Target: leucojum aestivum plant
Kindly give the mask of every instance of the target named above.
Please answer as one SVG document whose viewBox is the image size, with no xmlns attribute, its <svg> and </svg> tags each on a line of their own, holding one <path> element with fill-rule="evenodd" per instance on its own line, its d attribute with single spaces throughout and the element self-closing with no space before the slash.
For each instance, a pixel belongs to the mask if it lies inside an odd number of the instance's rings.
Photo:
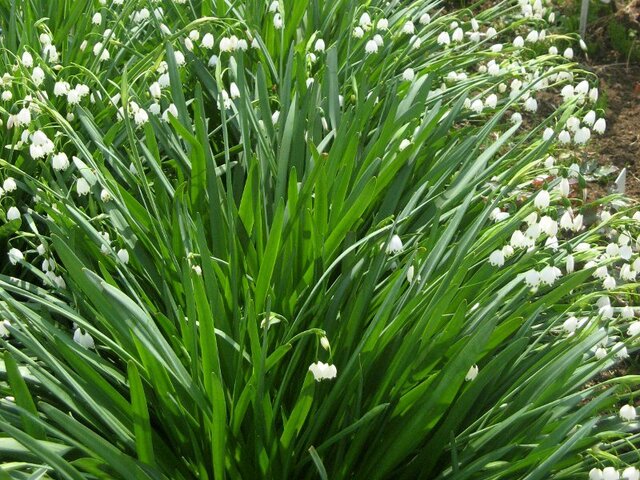
<svg viewBox="0 0 640 480">
<path fill-rule="evenodd" d="M 623 196 L 587 197 L 582 144 L 606 130 L 595 78 L 571 60 L 582 44 L 576 36 L 556 30 L 552 2 L 501 1 L 459 9 L 440 1 L 285 0 L 272 2 L 103 0 L 0 0 L 2 35 L 0 247 L 1 251 L 0 478 L 111 479 L 416 479 L 638 479 L 638 435 L 635 404 L 637 375 L 606 375 L 635 350 L 640 327 L 637 292 L 639 215 Z"/>
</svg>

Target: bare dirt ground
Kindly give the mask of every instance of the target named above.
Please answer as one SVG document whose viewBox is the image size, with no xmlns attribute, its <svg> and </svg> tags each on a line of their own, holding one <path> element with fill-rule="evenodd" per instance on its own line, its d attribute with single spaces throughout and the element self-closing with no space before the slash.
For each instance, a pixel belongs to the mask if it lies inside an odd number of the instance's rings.
<svg viewBox="0 0 640 480">
<path fill-rule="evenodd" d="M 600 90 L 607 100 L 606 120 L 608 125 L 607 132 L 601 137 L 594 140 L 590 146 L 591 154 L 598 159 L 598 163 L 603 166 L 614 165 L 620 169 L 627 167 L 627 176 L 626 191 L 632 198 L 640 200 L 640 65 L 629 65 L 622 63 L 599 64 L 595 62 L 590 66 L 600 79 Z"/>
</svg>

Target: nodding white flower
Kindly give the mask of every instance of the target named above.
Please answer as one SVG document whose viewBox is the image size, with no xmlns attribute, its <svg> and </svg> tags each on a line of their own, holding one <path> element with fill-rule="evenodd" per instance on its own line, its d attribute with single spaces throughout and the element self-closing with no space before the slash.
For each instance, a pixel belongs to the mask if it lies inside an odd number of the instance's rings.
<svg viewBox="0 0 640 480">
<path fill-rule="evenodd" d="M 4 181 L 2 187 L 6 192 L 12 192 L 16 190 L 17 188 L 17 184 L 15 180 L 11 177 L 7 177 Z"/>
<path fill-rule="evenodd" d="M 376 53 L 378 50 L 378 45 L 375 40 L 368 40 L 365 46 L 365 52 L 369 54 Z"/>
<path fill-rule="evenodd" d="M 3 101 L 10 101 L 13 97 L 12 91 L 6 90 L 2 92 L 2 96 L 1 97 Z"/>
<path fill-rule="evenodd" d="M 8 253 L 8 257 L 11 264 L 15 265 L 20 261 L 24 260 L 24 256 L 22 252 L 19 249 L 15 248 L 11 248 Z"/>
<path fill-rule="evenodd" d="M 33 81 L 36 86 L 40 86 L 43 82 L 45 78 L 45 73 L 41 67 L 37 66 L 33 69 L 31 76 L 32 81 Z"/>
<path fill-rule="evenodd" d="M 94 25 L 100 25 L 102 22 L 102 16 L 100 12 L 98 12 L 93 15 L 92 20 L 91 20 Z"/>
<path fill-rule="evenodd" d="M 51 43 L 51 37 L 46 33 L 42 33 L 41 35 L 40 33 L 39 39 L 40 43 L 44 46 L 52 44 Z"/>
<path fill-rule="evenodd" d="M 571 141 L 571 137 L 570 133 L 566 130 L 562 130 L 559 135 L 558 139 L 561 144 L 569 144 Z"/>
<path fill-rule="evenodd" d="M 477 376 L 479 372 L 479 370 L 478 366 L 474 364 L 470 368 L 465 377 L 466 382 L 467 381 L 473 381 Z"/>
<path fill-rule="evenodd" d="M 90 191 L 90 186 L 86 179 L 82 177 L 77 180 L 76 185 L 76 190 L 78 195 L 82 196 L 87 195 Z"/>
<path fill-rule="evenodd" d="M 412 68 L 408 68 L 404 70 L 402 76 L 403 80 L 408 81 L 413 81 L 415 77 L 415 73 L 413 69 Z"/>
<path fill-rule="evenodd" d="M 549 266 L 545 266 L 539 273 L 540 281 L 544 284 L 548 286 L 552 286 L 561 275 L 561 271 L 556 267 Z"/>
<path fill-rule="evenodd" d="M 616 286 L 616 279 L 610 276 L 607 276 L 602 283 L 602 285 L 605 289 L 609 290 L 613 290 Z"/>
<path fill-rule="evenodd" d="M 247 51 L 248 49 L 248 45 L 247 40 L 243 39 L 239 39 L 237 42 L 237 49 L 243 51 Z"/>
<path fill-rule="evenodd" d="M 430 23 L 431 19 L 430 15 L 427 13 L 425 13 L 421 15 L 419 21 L 420 24 L 425 25 Z"/>
<path fill-rule="evenodd" d="M 21 214 L 18 208 L 14 206 L 13 206 L 8 209 L 6 216 L 8 222 L 9 221 L 13 221 L 18 219 L 21 218 Z"/>
<path fill-rule="evenodd" d="M 59 152 L 51 157 L 52 169 L 59 171 L 63 171 L 68 168 L 70 164 L 69 160 L 67 156 L 64 152 Z"/>
<path fill-rule="evenodd" d="M 578 326 L 578 319 L 574 316 L 570 316 L 570 317 L 566 319 L 563 323 L 563 330 L 570 334 L 575 332 Z"/>
<path fill-rule="evenodd" d="M 606 255 L 611 258 L 619 256 L 620 248 L 616 243 L 610 243 L 606 246 L 605 251 Z"/>
<path fill-rule="evenodd" d="M 27 126 L 30 124 L 32 119 L 30 110 L 27 108 L 23 108 L 14 116 L 14 123 L 16 127 Z"/>
<path fill-rule="evenodd" d="M 594 277 L 600 279 L 604 279 L 608 277 L 609 275 L 607 267 L 603 265 L 597 268 L 596 269 L 593 274 Z"/>
<path fill-rule="evenodd" d="M 129 252 L 125 249 L 121 249 L 117 251 L 117 256 L 120 262 L 124 264 L 128 264 L 130 258 L 129 256 Z"/>
<path fill-rule="evenodd" d="M 274 27 L 276 30 L 280 30 L 283 26 L 283 21 L 281 16 L 279 13 L 275 13 L 273 19 L 273 23 Z"/>
<path fill-rule="evenodd" d="M 87 349 L 94 349 L 95 345 L 94 341 L 92 337 L 88 332 L 82 333 L 81 328 L 76 328 L 74 332 L 73 339 L 76 343 L 83 347 Z"/>
<path fill-rule="evenodd" d="M 639 334 L 640 334 L 640 321 L 633 321 L 629 326 L 627 330 L 627 334 L 630 336 L 635 336 Z"/>
<path fill-rule="evenodd" d="M 577 214 L 573 220 L 571 230 L 575 232 L 577 232 L 582 229 L 583 225 L 583 216 L 582 214 Z"/>
<path fill-rule="evenodd" d="M 104 47 L 102 42 L 99 42 L 94 45 L 93 50 L 94 55 L 98 56 L 99 54 L 100 56 L 100 61 L 105 61 L 109 59 L 110 58 L 110 54 L 106 47 Z"/>
<path fill-rule="evenodd" d="M 525 283 L 527 286 L 535 288 L 535 287 L 539 286 L 540 282 L 541 282 L 540 275 L 536 270 L 532 269 L 531 269 L 524 274 L 524 279 Z"/>
<path fill-rule="evenodd" d="M 493 266 L 501 267 L 504 265 L 505 261 L 505 256 L 503 250 L 499 249 L 492 252 L 489 257 L 489 263 Z"/>
<path fill-rule="evenodd" d="M 549 216 L 544 215 L 540 220 L 539 225 L 540 230 L 550 237 L 556 237 L 558 230 L 558 223 L 553 219 Z"/>
<path fill-rule="evenodd" d="M 574 90 L 576 94 L 588 95 L 587 94 L 590 88 L 589 83 L 585 80 L 583 80 L 576 85 Z"/>
<path fill-rule="evenodd" d="M 518 112 L 514 112 L 511 116 L 510 121 L 514 124 L 518 124 L 522 123 L 522 115 Z"/>
<path fill-rule="evenodd" d="M 594 356 L 595 354 L 596 359 L 600 360 L 606 357 L 607 356 L 607 352 L 605 348 L 603 347 L 598 347 L 595 351 Z"/>
<path fill-rule="evenodd" d="M 210 67 L 214 67 L 217 65 L 218 61 L 218 56 L 214 54 L 214 55 L 211 56 L 208 62 L 208 66 Z"/>
<path fill-rule="evenodd" d="M 406 276 L 408 283 L 413 285 L 414 279 L 419 282 L 421 278 L 420 274 L 416 279 L 415 276 L 415 269 L 414 265 L 412 265 L 407 269 Z"/>
<path fill-rule="evenodd" d="M 134 112 L 134 120 L 136 124 L 136 125 L 140 126 L 148 122 L 149 119 L 148 114 L 143 108 L 140 108 Z"/>
<path fill-rule="evenodd" d="M 46 134 L 40 130 L 36 130 L 31 136 L 30 154 L 34 159 L 41 158 L 52 153 L 54 149 L 54 145 L 52 141 L 48 138 Z"/>
<path fill-rule="evenodd" d="M 21 57 L 21 61 L 24 67 L 29 68 L 33 67 L 33 58 L 31 54 L 29 52 L 25 51 L 22 55 Z"/>
<path fill-rule="evenodd" d="M 323 39 L 317 39 L 314 45 L 314 50 L 317 52 L 324 52 L 325 50 L 325 43 Z"/>
<path fill-rule="evenodd" d="M 508 244 L 507 243 L 504 247 L 503 245 L 502 251 L 505 258 L 510 258 L 515 252 L 512 246 Z"/>
<path fill-rule="evenodd" d="M 635 407 L 631 405 L 628 404 L 621 407 L 619 413 L 620 417 L 625 421 L 631 421 L 635 419 L 637 415 Z"/>
<path fill-rule="evenodd" d="M 482 113 L 484 106 L 482 100 L 478 99 L 477 99 L 473 101 L 472 102 L 469 108 L 474 112 L 478 114 Z"/>
<path fill-rule="evenodd" d="M 232 40 L 228 37 L 224 37 L 220 40 L 219 47 L 220 51 L 223 52 L 229 52 L 234 50 L 234 46 Z M 204 38 L 203 40 L 203 45 L 204 43 Z"/>
<path fill-rule="evenodd" d="M 554 137 L 554 131 L 552 128 L 548 127 L 544 130 L 543 135 L 543 141 L 547 141 Z"/>
<path fill-rule="evenodd" d="M 200 33 L 196 30 L 191 30 L 189 33 L 189 39 L 194 42 L 199 40 L 200 36 Z"/>
<path fill-rule="evenodd" d="M 485 100 L 484 102 L 485 106 L 489 107 L 490 108 L 495 108 L 497 105 L 498 97 L 494 94 L 490 94 Z"/>
<path fill-rule="evenodd" d="M 175 50 L 177 51 L 174 51 L 174 58 L 177 66 L 183 66 L 186 62 L 184 54 L 179 50 Z"/>
<path fill-rule="evenodd" d="M 597 102 L 599 96 L 599 92 L 597 88 L 592 88 L 589 92 L 589 98 L 593 103 Z"/>
<path fill-rule="evenodd" d="M 488 74 L 492 76 L 496 76 L 500 74 L 501 70 L 500 65 L 499 65 L 493 60 L 491 60 L 487 65 L 487 70 Z"/>
<path fill-rule="evenodd" d="M 105 203 L 110 201 L 112 198 L 111 193 L 106 189 L 102 189 L 100 196 L 101 200 L 101 201 L 105 202 Z"/>
<path fill-rule="evenodd" d="M 320 340 L 320 343 L 323 349 L 328 350 L 326 351 L 330 350 L 330 343 L 327 337 L 323 335 Z"/>
<path fill-rule="evenodd" d="M 527 238 L 521 230 L 517 230 L 513 232 L 510 241 L 510 245 L 514 248 L 526 248 L 531 244 L 530 239 Z"/>
<path fill-rule="evenodd" d="M 575 268 L 575 259 L 573 255 L 569 254 L 565 259 L 565 263 L 567 274 L 573 273 Z"/>
<path fill-rule="evenodd" d="M 149 90 L 150 93 L 153 98 L 159 98 L 162 96 L 162 92 L 160 84 L 157 82 L 155 82 L 150 85 Z"/>
<path fill-rule="evenodd" d="M 573 116 L 572 116 L 567 120 L 566 125 L 568 130 L 574 132 L 576 132 L 580 127 L 580 121 L 577 117 Z"/>
<path fill-rule="evenodd" d="M 616 351 L 615 355 L 618 359 L 622 360 L 628 358 L 629 356 L 627 348 L 622 343 L 618 343 L 613 347 Z"/>
<path fill-rule="evenodd" d="M 508 218 L 509 218 L 510 214 L 507 212 L 503 212 L 499 207 L 495 207 L 492 211 L 489 218 L 495 222 L 499 222 Z"/>
<path fill-rule="evenodd" d="M 490 47 L 490 51 L 494 53 L 500 53 L 503 49 L 503 45 L 501 44 L 495 44 Z M 505 86 L 503 86 L 503 91 L 506 90 Z"/>
<path fill-rule="evenodd" d="M 230 94 L 231 98 L 235 99 L 240 97 L 240 92 L 238 87 L 236 83 L 234 82 L 232 82 L 230 86 Z"/>
<path fill-rule="evenodd" d="M 575 132 L 574 138 L 574 142 L 579 145 L 587 143 L 591 136 L 591 132 L 589 128 L 587 127 L 583 127 L 579 129 Z"/>
<path fill-rule="evenodd" d="M 536 196 L 534 200 L 534 206 L 539 209 L 545 209 L 549 207 L 550 203 L 550 195 L 548 191 L 546 190 L 540 190 Z"/>
<path fill-rule="evenodd" d="M 572 99 L 575 95 L 575 90 L 573 86 L 569 84 L 570 85 L 565 85 L 561 90 L 561 94 L 562 96 L 565 101 Z"/>
<path fill-rule="evenodd" d="M 532 112 L 536 112 L 538 108 L 538 105 L 536 99 L 532 97 L 530 97 L 525 101 L 524 105 L 524 109 L 527 111 Z"/>
<path fill-rule="evenodd" d="M 628 306 L 630 305 L 625 305 L 620 311 L 620 316 L 625 319 L 633 318 L 635 314 L 633 307 Z"/>
<path fill-rule="evenodd" d="M 272 13 L 279 11 L 279 4 L 278 0 L 274 0 L 270 3 L 269 8 L 269 12 Z"/>
<path fill-rule="evenodd" d="M 70 86 L 68 82 L 64 82 L 60 81 L 61 82 L 56 82 L 54 86 L 54 95 L 59 97 L 60 96 L 66 96 L 70 89 Z"/>
<path fill-rule="evenodd" d="M 627 480 L 640 480 L 640 471 L 635 467 L 628 467 L 623 470 L 622 475 L 622 479 Z"/>
<path fill-rule="evenodd" d="M 360 28 L 361 26 L 364 30 L 368 30 L 371 26 L 372 24 L 371 19 L 368 13 L 364 12 L 361 16 L 359 20 Z"/>
<path fill-rule="evenodd" d="M 313 363 L 309 366 L 309 370 L 313 375 L 316 381 L 326 380 L 335 378 L 337 375 L 337 368 L 333 365 L 328 364 L 328 363 L 319 362 Z"/>
<path fill-rule="evenodd" d="M 213 48 L 214 44 L 214 38 L 212 34 L 210 33 L 206 33 L 203 37 L 201 42 L 201 46 L 206 49 L 210 49 Z M 222 41 L 221 44 L 222 46 Z"/>
<path fill-rule="evenodd" d="M 160 115 L 161 111 L 161 107 L 159 103 L 156 102 L 149 106 L 148 110 L 149 112 L 150 113 L 156 116 Z"/>
<path fill-rule="evenodd" d="M 441 32 L 437 38 L 437 43 L 440 45 L 449 45 L 451 42 L 451 40 L 448 32 L 444 31 L 442 32 Z"/>
<path fill-rule="evenodd" d="M 386 253 L 389 254 L 394 254 L 402 252 L 404 247 L 401 238 L 396 234 L 394 234 L 391 238 L 386 248 Z"/>
<path fill-rule="evenodd" d="M 565 58 L 570 60 L 573 59 L 574 55 L 573 49 L 570 47 L 564 51 L 563 55 Z"/>
<path fill-rule="evenodd" d="M 454 30 L 454 31 L 451 36 L 451 40 L 454 42 L 461 42 L 464 38 L 464 34 L 463 29 L 459 27 Z"/>
<path fill-rule="evenodd" d="M 362 38 L 364 35 L 364 31 L 361 27 L 357 26 L 356 26 L 353 31 L 352 34 L 354 38 Z"/>
<path fill-rule="evenodd" d="M 530 239 L 533 240 L 537 240 L 540 236 L 542 232 L 540 226 L 536 223 L 532 223 L 527 229 L 525 232 L 525 236 Z"/>
<path fill-rule="evenodd" d="M 603 134 L 605 132 L 606 128 L 606 122 L 604 118 L 600 118 L 594 123 L 593 127 L 593 131 L 599 134 Z"/>
<path fill-rule="evenodd" d="M 629 260 L 631 257 L 633 253 L 631 246 L 627 245 L 623 245 L 625 246 L 620 247 L 619 254 L 620 257 L 625 260 Z"/>
<path fill-rule="evenodd" d="M 388 21 L 386 18 L 382 18 L 378 20 L 376 24 L 377 29 L 381 31 L 386 31 L 388 28 Z"/>
<path fill-rule="evenodd" d="M 411 145 L 411 141 L 408 139 L 403 139 L 399 145 L 399 151 L 403 151 L 404 150 L 409 146 Z"/>
<path fill-rule="evenodd" d="M 631 269 L 631 267 L 629 264 L 625 264 L 621 267 L 620 272 L 620 278 L 625 281 L 635 281 L 638 273 L 636 270 Z"/>
<path fill-rule="evenodd" d="M 375 34 L 373 38 L 373 39 L 378 46 L 378 47 L 382 47 L 384 45 L 384 41 L 381 35 L 377 34 Z"/>
<path fill-rule="evenodd" d="M 173 103 L 169 105 L 169 107 L 163 112 L 162 117 L 163 121 L 169 123 L 169 115 L 170 115 L 177 118 L 178 114 L 177 107 Z"/>
<path fill-rule="evenodd" d="M 558 184 L 557 189 L 561 196 L 567 198 L 570 193 L 570 184 L 568 179 L 566 178 L 562 178 Z"/>
<path fill-rule="evenodd" d="M 67 100 L 70 105 L 74 105 L 79 103 L 82 97 L 81 92 L 76 88 L 73 89 L 69 90 L 67 94 Z"/>
<path fill-rule="evenodd" d="M 517 48 L 520 48 L 524 46 L 524 40 L 521 36 L 517 36 L 513 41 L 513 46 Z"/>
<path fill-rule="evenodd" d="M 607 468 L 603 469 L 603 474 L 602 479 L 605 480 L 618 480 L 620 479 L 619 472 L 615 469 L 612 467 L 605 467 Z"/>
<path fill-rule="evenodd" d="M 530 31 L 525 39 L 525 41 L 530 43 L 534 43 L 538 42 L 539 38 L 539 34 L 538 31 L 534 30 L 533 30 L 531 31 Z"/>
<path fill-rule="evenodd" d="M 402 31 L 404 32 L 403 33 L 412 35 L 415 31 L 415 27 L 412 21 L 407 21 L 403 26 Z"/>
</svg>

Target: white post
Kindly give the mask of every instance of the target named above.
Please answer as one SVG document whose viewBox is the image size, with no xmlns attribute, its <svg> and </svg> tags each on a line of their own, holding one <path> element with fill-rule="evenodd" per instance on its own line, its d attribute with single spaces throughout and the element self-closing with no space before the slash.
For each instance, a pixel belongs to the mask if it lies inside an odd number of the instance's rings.
<svg viewBox="0 0 640 480">
<path fill-rule="evenodd" d="M 589 4 L 589 0 L 582 0 L 581 6 L 580 21 L 579 32 L 582 38 L 584 39 L 586 32 L 587 22 L 588 18 Z"/>
</svg>

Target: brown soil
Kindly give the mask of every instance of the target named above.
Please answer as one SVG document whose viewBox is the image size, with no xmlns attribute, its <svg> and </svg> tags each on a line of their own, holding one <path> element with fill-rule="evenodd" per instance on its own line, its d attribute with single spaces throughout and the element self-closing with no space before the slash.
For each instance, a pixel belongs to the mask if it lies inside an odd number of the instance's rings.
<svg viewBox="0 0 640 480">
<path fill-rule="evenodd" d="M 640 65 L 612 64 L 590 65 L 600 79 L 600 89 L 607 101 L 607 109 L 606 113 L 607 127 L 606 134 L 593 140 L 590 146 L 591 153 L 596 156 L 600 164 L 606 166 L 612 164 L 621 169 L 627 167 L 626 193 L 634 199 L 640 199 Z"/>
</svg>

